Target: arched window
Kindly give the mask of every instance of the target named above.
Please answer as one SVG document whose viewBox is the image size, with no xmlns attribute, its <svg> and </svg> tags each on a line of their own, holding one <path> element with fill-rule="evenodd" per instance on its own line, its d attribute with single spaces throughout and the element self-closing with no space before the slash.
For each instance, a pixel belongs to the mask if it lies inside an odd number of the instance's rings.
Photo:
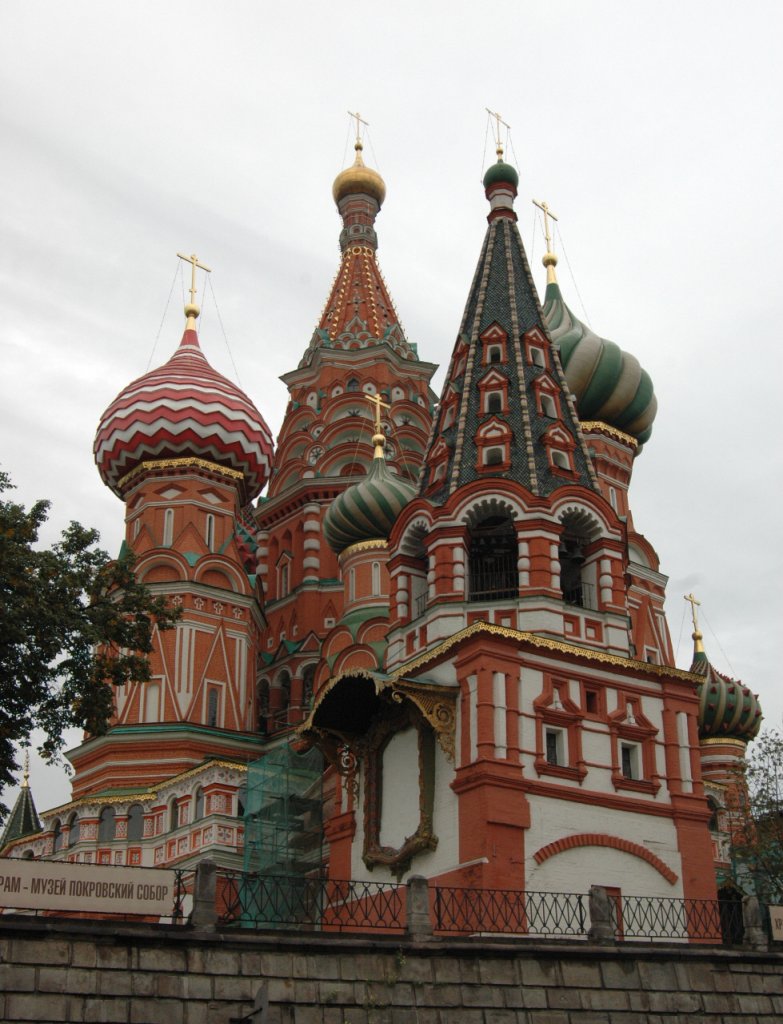
<svg viewBox="0 0 783 1024">
<path fill-rule="evenodd" d="M 356 594 L 356 571 L 354 567 L 349 569 L 348 582 L 348 600 L 352 602 L 355 600 Z"/>
<path fill-rule="evenodd" d="M 349 392 L 356 392 L 359 388 L 359 383 L 356 378 L 352 378 L 347 382 L 346 389 Z"/>
<path fill-rule="evenodd" d="M 214 516 L 211 512 L 206 515 L 205 532 L 205 540 L 208 551 L 214 551 L 214 531 L 215 521 Z"/>
<path fill-rule="evenodd" d="M 128 841 L 133 842 L 140 841 L 143 836 L 143 806 L 137 803 L 130 806 L 128 811 L 127 832 Z"/>
<path fill-rule="evenodd" d="M 247 784 L 245 781 L 239 789 L 237 795 L 237 817 L 241 818 L 244 817 L 247 803 Z"/>
<path fill-rule="evenodd" d="M 33 851 L 29 849 L 23 852 L 21 859 L 29 860 L 33 860 Z"/>
<path fill-rule="evenodd" d="M 174 520 L 174 510 L 170 508 L 165 510 L 164 517 L 164 525 L 162 545 L 165 547 L 170 547 L 173 542 Z"/>
<path fill-rule="evenodd" d="M 104 843 L 112 842 L 115 837 L 115 812 L 113 807 L 104 807 L 100 813 L 98 831 L 98 843 Z"/>
<path fill-rule="evenodd" d="M 542 394 L 541 397 L 541 411 L 544 416 L 552 419 L 557 418 L 556 406 L 554 400 L 550 395 Z"/>
<path fill-rule="evenodd" d="M 302 691 L 302 702 L 305 709 L 309 709 L 312 702 L 314 687 L 314 679 L 316 668 L 316 663 L 311 663 L 306 666 L 302 675 L 303 684 Z"/>
<path fill-rule="evenodd" d="M 219 692 L 217 688 L 213 687 L 208 689 L 207 706 L 207 725 L 214 728 L 218 726 L 219 702 Z"/>
<path fill-rule="evenodd" d="M 69 847 L 73 846 L 80 841 L 80 820 L 75 812 L 69 817 L 69 832 L 68 843 Z"/>
<path fill-rule="evenodd" d="M 711 795 L 707 797 L 707 801 L 710 812 L 710 818 L 708 824 L 709 831 L 715 832 L 719 831 L 719 816 L 720 806 L 715 798 Z"/>
<path fill-rule="evenodd" d="M 558 551 L 560 566 L 560 580 L 563 599 L 566 604 L 591 609 L 597 608 L 594 585 L 586 577 L 584 551 L 591 541 L 591 532 L 589 524 L 577 514 L 570 513 L 563 518 L 564 531 L 561 537 Z"/>
<path fill-rule="evenodd" d="M 504 450 L 500 447 L 492 447 L 485 449 L 484 462 L 486 466 L 502 465 L 504 458 Z"/>
<path fill-rule="evenodd" d="M 278 677 L 277 683 L 280 693 L 280 699 L 278 713 L 278 725 L 285 725 L 288 721 L 288 711 L 290 703 L 291 689 L 291 678 L 288 672 L 284 671 Z"/>
<path fill-rule="evenodd" d="M 176 797 L 172 797 L 169 804 L 169 831 L 175 831 L 179 826 L 179 809 L 178 802 Z"/>
<path fill-rule="evenodd" d="M 266 722 L 270 712 L 270 684 L 268 680 L 264 679 L 258 683 L 257 695 L 258 709 L 258 727 L 260 732 L 266 732 L 267 725 Z"/>
<path fill-rule="evenodd" d="M 196 792 L 195 797 L 194 820 L 200 820 L 204 815 L 204 807 L 205 801 L 203 788 L 199 787 Z"/>
<path fill-rule="evenodd" d="M 486 413 L 502 413 L 502 394 L 499 392 L 488 392 L 486 400 Z"/>
<path fill-rule="evenodd" d="M 372 563 L 371 573 L 372 579 L 372 596 L 379 596 L 381 593 L 381 578 L 380 563 L 376 561 Z"/>
<path fill-rule="evenodd" d="M 52 830 L 53 830 L 53 847 L 55 852 L 59 851 L 63 846 L 64 837 L 61 825 L 60 819 L 55 819 Z"/>
<path fill-rule="evenodd" d="M 517 565 L 517 539 L 512 520 L 507 516 L 490 516 L 472 527 L 469 532 L 469 601 L 506 599 L 518 596 L 519 589 Z"/>
<path fill-rule="evenodd" d="M 159 720 L 159 702 L 160 688 L 158 684 L 150 682 L 146 684 L 143 692 L 145 696 L 145 722 L 155 722 Z"/>
</svg>

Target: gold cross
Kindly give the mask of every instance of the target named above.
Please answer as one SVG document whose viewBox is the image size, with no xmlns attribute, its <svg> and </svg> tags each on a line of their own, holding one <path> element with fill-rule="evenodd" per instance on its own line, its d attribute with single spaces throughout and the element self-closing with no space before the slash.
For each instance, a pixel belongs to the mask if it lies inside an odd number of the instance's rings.
<svg viewBox="0 0 783 1024">
<path fill-rule="evenodd" d="M 357 143 L 361 143 L 361 125 L 363 125 L 367 128 L 369 127 L 369 123 L 361 117 L 361 115 L 357 112 L 348 111 L 350 117 L 354 119 L 356 123 L 356 139 Z"/>
<path fill-rule="evenodd" d="M 684 599 L 691 604 L 691 610 L 694 629 L 695 632 L 699 632 L 698 619 L 696 608 L 702 603 L 696 599 L 692 592 L 688 595 L 684 595 Z"/>
<path fill-rule="evenodd" d="M 492 111 L 487 107 L 486 110 L 490 117 L 494 118 L 496 123 L 496 152 L 499 159 L 503 157 L 503 146 L 501 138 L 500 126 L 502 125 L 510 132 L 510 126 L 504 121 L 499 113 Z"/>
<path fill-rule="evenodd" d="M 196 267 L 209 273 L 212 270 L 198 261 L 198 257 L 194 254 L 188 256 L 178 253 L 177 256 L 187 262 L 191 263 L 192 267 L 192 276 L 190 292 L 191 300 L 191 304 L 195 304 L 196 286 Z"/>
<path fill-rule="evenodd" d="M 546 202 L 533 199 L 532 201 L 535 206 L 542 210 L 544 217 L 544 224 L 545 238 L 548 251 L 552 252 L 552 240 L 549 231 L 549 218 L 556 222 L 558 218 L 551 210 Z"/>
<path fill-rule="evenodd" d="M 375 433 L 377 434 L 381 433 L 381 408 L 390 409 L 390 405 L 382 401 L 380 395 L 377 394 L 373 395 L 365 395 L 366 399 L 375 406 Z"/>
</svg>

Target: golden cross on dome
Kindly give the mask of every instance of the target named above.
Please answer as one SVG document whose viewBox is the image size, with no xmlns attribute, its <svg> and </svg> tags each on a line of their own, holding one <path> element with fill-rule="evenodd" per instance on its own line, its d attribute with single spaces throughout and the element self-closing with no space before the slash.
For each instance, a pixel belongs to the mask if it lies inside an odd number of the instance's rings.
<svg viewBox="0 0 783 1024">
<path fill-rule="evenodd" d="M 22 788 L 25 789 L 29 788 L 29 777 L 30 773 L 29 760 L 29 748 L 25 748 L 23 776 Z"/>
<path fill-rule="evenodd" d="M 374 426 L 376 435 L 380 435 L 382 432 L 381 421 L 381 409 L 390 409 L 390 404 L 384 403 L 379 394 L 373 395 L 365 395 L 366 399 L 375 406 L 375 422 Z"/>
<path fill-rule="evenodd" d="M 544 230 L 546 243 L 548 251 L 552 252 L 552 238 L 549 231 L 549 219 L 557 222 L 558 218 L 551 210 L 546 201 L 531 200 L 535 206 L 542 210 L 544 217 Z"/>
<path fill-rule="evenodd" d="M 694 593 L 687 594 L 689 595 L 684 595 L 684 599 L 691 604 L 691 611 L 694 630 L 695 632 L 699 632 L 698 619 L 696 608 L 700 606 L 701 602 L 695 598 Z"/>
<path fill-rule="evenodd" d="M 369 122 L 362 118 L 358 112 L 347 111 L 350 117 L 355 120 L 356 126 L 356 140 L 357 144 L 361 145 L 361 126 L 364 125 L 367 129 L 369 126 Z"/>
<path fill-rule="evenodd" d="M 210 273 L 211 269 L 199 262 L 198 257 L 194 254 L 187 256 L 177 252 L 177 257 L 192 264 L 192 274 L 190 292 L 191 299 L 190 300 L 192 305 L 195 305 L 196 285 L 196 267 Z"/>
<path fill-rule="evenodd" d="M 495 119 L 496 125 L 495 129 L 496 143 L 496 152 L 499 162 L 502 158 L 503 154 L 503 146 L 501 138 L 501 124 L 510 132 L 510 125 L 504 121 L 499 113 L 491 110 L 487 106 L 486 110 L 489 116 Z"/>
</svg>

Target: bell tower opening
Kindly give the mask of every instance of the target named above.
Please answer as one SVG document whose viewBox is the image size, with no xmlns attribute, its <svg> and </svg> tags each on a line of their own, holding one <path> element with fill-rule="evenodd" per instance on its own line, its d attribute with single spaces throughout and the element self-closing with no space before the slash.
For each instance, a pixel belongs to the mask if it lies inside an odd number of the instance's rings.
<svg viewBox="0 0 783 1024">
<path fill-rule="evenodd" d="M 587 515 L 570 512 L 562 520 L 564 529 L 560 539 L 558 554 L 560 565 L 560 581 L 564 604 L 589 609 L 597 609 L 595 581 L 590 578 L 590 570 L 587 565 L 585 553 L 594 537 L 595 525 Z"/>
<path fill-rule="evenodd" d="M 469 528 L 468 542 L 469 546 L 469 601 L 497 600 L 517 597 L 519 592 L 517 561 L 517 538 L 512 519 L 506 515 L 495 515 L 484 518 Z"/>
</svg>

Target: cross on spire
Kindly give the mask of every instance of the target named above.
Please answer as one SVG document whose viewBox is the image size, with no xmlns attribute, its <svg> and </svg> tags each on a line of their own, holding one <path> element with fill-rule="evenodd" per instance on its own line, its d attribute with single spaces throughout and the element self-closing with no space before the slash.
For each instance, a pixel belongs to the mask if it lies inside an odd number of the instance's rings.
<svg viewBox="0 0 783 1024">
<path fill-rule="evenodd" d="M 195 253 L 187 256 L 177 252 L 178 258 L 190 263 L 192 267 L 191 288 L 190 286 L 191 305 L 195 305 L 196 285 L 196 268 L 201 269 L 210 274 L 211 269 L 199 262 L 198 258 Z"/>
<path fill-rule="evenodd" d="M 546 201 L 531 200 L 535 206 L 542 210 L 544 217 L 544 232 L 548 251 L 552 252 L 552 238 L 549 229 L 549 219 L 557 222 L 558 218 L 551 210 Z"/>
<path fill-rule="evenodd" d="M 684 595 L 684 599 L 690 603 L 691 607 L 691 612 L 694 631 L 699 632 L 698 619 L 698 614 L 696 608 L 700 606 L 701 602 L 695 598 L 694 594 L 691 592 L 689 595 Z"/>
<path fill-rule="evenodd" d="M 510 125 L 504 121 L 499 113 L 491 110 L 487 106 L 486 110 L 489 116 L 495 119 L 496 124 L 495 129 L 496 151 L 499 161 L 501 160 L 504 152 L 501 136 L 500 126 L 503 125 L 510 132 Z"/>
<path fill-rule="evenodd" d="M 376 435 L 380 435 L 382 432 L 381 421 L 381 409 L 390 409 L 390 404 L 384 402 L 378 394 L 373 395 L 365 395 L 366 399 L 375 406 L 375 421 L 374 426 Z"/>
<path fill-rule="evenodd" d="M 361 127 L 363 124 L 365 128 L 369 128 L 369 122 L 362 118 L 359 112 L 354 112 L 348 111 L 349 116 L 355 121 L 356 133 L 356 142 L 360 147 L 362 142 L 361 135 Z"/>
</svg>

